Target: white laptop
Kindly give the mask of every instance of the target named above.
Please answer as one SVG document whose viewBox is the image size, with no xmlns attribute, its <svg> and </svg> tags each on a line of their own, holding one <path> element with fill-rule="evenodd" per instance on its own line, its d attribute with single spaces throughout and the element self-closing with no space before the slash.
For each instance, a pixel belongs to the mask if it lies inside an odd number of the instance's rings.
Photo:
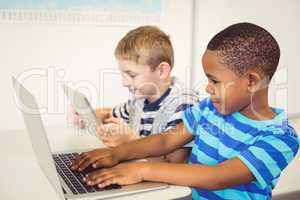
<svg viewBox="0 0 300 200">
<path fill-rule="evenodd" d="M 85 173 L 91 172 L 91 168 L 86 169 L 83 173 L 75 172 L 70 170 L 71 160 L 81 152 L 52 153 L 48 141 L 45 129 L 40 115 L 38 112 L 38 106 L 33 95 L 26 89 L 12 76 L 13 83 L 18 101 L 20 105 L 26 105 L 28 109 L 20 109 L 22 113 L 27 130 L 38 164 L 61 199 L 86 199 L 90 200 L 95 199 L 111 198 L 123 195 L 128 195 L 136 193 L 167 188 L 169 186 L 163 183 L 145 182 L 137 184 L 126 186 L 113 185 L 106 188 L 102 189 L 96 187 L 86 186 L 81 180 Z"/>
<path fill-rule="evenodd" d="M 85 96 L 85 95 L 76 90 L 75 90 L 71 88 L 66 85 L 63 85 L 63 89 L 65 94 L 68 98 L 68 99 L 75 108 L 76 111 L 84 122 L 85 123 L 85 127 L 90 134 L 95 135 L 96 135 L 96 131 L 97 125 L 98 125 L 102 123 L 101 119 L 97 117 L 88 100 Z"/>
</svg>

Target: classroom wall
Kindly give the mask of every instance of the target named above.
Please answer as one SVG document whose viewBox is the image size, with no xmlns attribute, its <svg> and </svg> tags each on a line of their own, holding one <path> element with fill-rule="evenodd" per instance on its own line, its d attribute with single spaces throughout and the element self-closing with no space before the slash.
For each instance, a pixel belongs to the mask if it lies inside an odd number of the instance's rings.
<svg viewBox="0 0 300 200">
<path fill-rule="evenodd" d="M 0 118 L 0 130 L 24 128 L 24 125 L 20 113 L 17 108 L 12 87 L 10 76 L 13 75 L 18 77 L 24 84 L 37 98 L 45 124 L 49 125 L 53 125 L 65 123 L 66 110 L 67 104 L 66 100 L 61 89 L 61 84 L 67 82 L 85 93 L 91 101 L 92 105 L 96 107 L 101 106 L 112 106 L 122 102 L 129 98 L 128 90 L 121 86 L 121 81 L 116 62 L 113 55 L 116 44 L 128 31 L 143 24 L 130 23 L 117 25 L 80 24 L 48 23 L 0 23 L 0 92 L 1 103 L 0 106 L 1 113 Z M 166 33 L 170 35 L 175 51 L 175 65 L 173 74 L 177 76 L 184 81 L 189 78 L 189 71 L 185 69 L 190 65 L 191 56 L 190 39 L 192 20 L 191 21 L 192 0 L 185 1 L 177 0 L 162 0 L 160 23 L 153 23 L 163 29 Z"/>
</svg>

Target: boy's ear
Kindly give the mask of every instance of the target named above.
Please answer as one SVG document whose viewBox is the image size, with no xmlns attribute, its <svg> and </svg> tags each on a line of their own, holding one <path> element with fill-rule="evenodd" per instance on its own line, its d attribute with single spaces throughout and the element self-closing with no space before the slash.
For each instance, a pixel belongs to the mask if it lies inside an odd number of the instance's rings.
<svg viewBox="0 0 300 200">
<path fill-rule="evenodd" d="M 163 79 L 167 78 L 170 74 L 171 73 L 171 69 L 170 65 L 166 62 L 161 62 L 158 66 L 156 70 L 159 75 L 160 79 Z"/>
<path fill-rule="evenodd" d="M 252 71 L 247 73 L 248 87 L 248 91 L 251 93 L 253 93 L 265 88 L 268 87 L 268 80 L 261 74 L 255 71 Z"/>
</svg>

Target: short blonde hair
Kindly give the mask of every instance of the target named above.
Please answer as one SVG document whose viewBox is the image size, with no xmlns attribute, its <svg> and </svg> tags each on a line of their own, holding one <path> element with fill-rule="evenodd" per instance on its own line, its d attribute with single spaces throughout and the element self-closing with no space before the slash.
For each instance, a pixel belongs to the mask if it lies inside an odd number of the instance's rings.
<svg viewBox="0 0 300 200">
<path fill-rule="evenodd" d="M 118 59 L 124 59 L 128 60 L 133 61 L 138 64 L 144 64 L 150 66 L 151 70 L 155 70 L 158 65 L 162 62 L 167 62 L 170 66 L 172 70 L 174 63 L 174 54 L 172 45 L 169 36 L 167 35 L 157 27 L 153 26 L 142 26 L 128 32 L 119 42 L 115 50 L 115 57 Z"/>
</svg>

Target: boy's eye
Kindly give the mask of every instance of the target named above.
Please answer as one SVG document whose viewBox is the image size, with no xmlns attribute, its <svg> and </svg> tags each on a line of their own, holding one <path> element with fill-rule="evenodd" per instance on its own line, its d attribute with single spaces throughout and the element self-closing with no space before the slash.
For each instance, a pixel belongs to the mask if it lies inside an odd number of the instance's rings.
<svg viewBox="0 0 300 200">
<path fill-rule="evenodd" d="M 128 77 L 132 78 L 136 77 L 136 74 L 130 73 L 125 73 Z"/>
<path fill-rule="evenodd" d="M 216 84 L 220 82 L 218 81 L 213 79 L 209 79 L 209 81 L 213 83 L 214 84 Z"/>
</svg>

